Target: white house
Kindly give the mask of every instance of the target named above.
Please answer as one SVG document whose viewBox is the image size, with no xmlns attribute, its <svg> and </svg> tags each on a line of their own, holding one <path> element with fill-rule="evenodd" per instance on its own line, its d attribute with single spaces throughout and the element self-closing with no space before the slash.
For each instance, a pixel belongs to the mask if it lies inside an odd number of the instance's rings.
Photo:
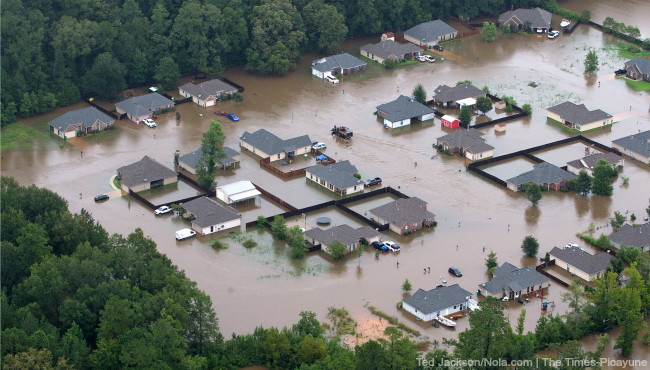
<svg viewBox="0 0 650 370">
<path fill-rule="evenodd" d="M 410 125 L 413 122 L 431 120 L 435 117 L 434 110 L 421 103 L 414 101 L 412 98 L 402 95 L 395 100 L 378 106 L 377 107 L 377 116 L 383 118 L 384 123 L 387 127 L 394 128 Z"/>
<path fill-rule="evenodd" d="M 201 197 L 194 200 L 180 204 L 186 211 L 196 218 L 191 221 L 192 229 L 199 234 L 204 235 L 240 226 L 241 224 L 241 214 L 236 210 L 228 206 L 222 205 L 207 197 Z"/>
<path fill-rule="evenodd" d="M 252 133 L 244 132 L 240 137 L 240 145 L 242 149 L 251 151 L 262 158 L 270 158 L 271 161 L 288 158 L 291 158 L 309 153 L 311 153 L 311 148 L 312 142 L 308 135 L 304 135 L 285 140 L 282 139 L 264 129 L 260 129 Z"/>
<path fill-rule="evenodd" d="M 472 294 L 459 286 L 458 283 L 450 286 L 443 286 L 427 291 L 419 289 L 410 297 L 403 299 L 403 309 L 424 321 L 430 321 L 439 316 L 445 316 L 466 309 L 474 307 L 476 301 L 472 300 Z"/>
<path fill-rule="evenodd" d="M 566 247 L 562 249 L 555 247 L 550 251 L 550 255 L 555 262 L 556 266 L 565 270 L 577 276 L 586 281 L 591 281 L 599 279 L 606 270 L 609 265 L 612 258 L 607 252 L 603 252 L 593 255 L 586 251 L 578 247 Z"/>
<path fill-rule="evenodd" d="M 567 171 L 568 171 L 578 176 L 581 171 L 585 171 L 591 176 L 593 176 L 593 170 L 596 164 L 602 159 L 615 168 L 621 167 L 624 165 L 624 161 L 623 157 L 613 152 L 607 153 L 599 153 L 590 155 L 567 163 Z"/>
<path fill-rule="evenodd" d="M 228 204 L 231 204 L 255 198 L 261 195 L 261 193 L 255 186 L 252 182 L 248 181 L 241 181 L 229 184 L 216 188 L 216 195 L 218 199 Z"/>
<path fill-rule="evenodd" d="M 358 192 L 364 191 L 364 183 L 353 175 L 358 172 L 356 167 L 347 160 L 326 166 L 319 164 L 306 168 L 306 178 L 342 196 Z"/>
<path fill-rule="evenodd" d="M 550 281 L 549 278 L 536 271 L 535 266 L 530 266 L 520 269 L 506 262 L 502 265 L 494 270 L 492 280 L 479 285 L 479 290 L 483 296 L 492 296 L 500 299 L 508 297 L 510 299 L 516 299 L 524 295 L 533 294 L 537 291 L 544 295 L 544 288 L 548 289 Z"/>
</svg>

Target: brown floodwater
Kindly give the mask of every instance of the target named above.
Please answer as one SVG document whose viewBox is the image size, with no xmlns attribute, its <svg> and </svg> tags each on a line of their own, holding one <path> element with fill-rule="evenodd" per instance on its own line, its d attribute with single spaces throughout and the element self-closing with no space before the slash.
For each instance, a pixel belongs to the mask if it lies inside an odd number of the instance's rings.
<svg viewBox="0 0 650 370">
<path fill-rule="evenodd" d="M 431 64 L 415 64 L 389 71 L 375 64 L 362 73 L 345 77 L 339 85 L 327 84 L 311 75 L 310 62 L 318 56 L 305 54 L 296 71 L 282 77 L 253 75 L 240 68 L 227 69 L 225 76 L 245 87 L 243 103 L 225 102 L 206 109 L 191 103 L 179 105 L 180 122 L 171 115 L 161 115 L 154 130 L 127 120 L 117 121 L 115 130 L 64 143 L 63 147 L 47 151 L 4 152 L 2 156 L 2 174 L 16 177 L 20 183 L 48 187 L 67 199 L 74 213 L 85 207 L 111 233 L 129 234 L 138 226 L 157 243 L 159 249 L 211 296 L 223 334 L 252 332 L 257 325 L 282 327 L 297 322 L 301 310 L 313 310 L 324 321 L 328 306 L 345 307 L 362 328 L 375 326 L 377 319 L 367 310 L 366 303 L 421 331 L 430 341 L 456 337 L 469 323 L 459 319 L 457 329 L 434 328 L 395 308 L 402 296 L 401 285 L 407 277 L 415 288 L 432 289 L 443 280 L 474 292 L 479 284 L 488 280 L 484 260 L 491 249 L 497 253 L 499 263 L 508 262 L 521 267 L 537 264 L 536 258 L 523 257 L 520 247 L 523 236 L 534 235 L 540 241 L 540 257 L 555 246 L 577 241 L 574 233 L 585 230 L 592 221 L 608 234 L 612 230 L 604 225 L 616 210 L 642 215 L 650 197 L 650 167 L 627 159 L 622 174 L 631 178 L 628 187 L 615 182 L 613 197 L 578 196 L 573 193 L 546 192 L 538 207 L 531 206 L 522 193 L 513 193 L 465 170 L 467 160 L 439 154 L 431 147 L 437 138 L 447 133 L 438 119 L 386 132 L 373 114 L 376 106 L 408 93 L 419 82 L 430 92 L 437 86 L 467 79 L 480 87 L 488 85 L 493 93 L 513 96 L 520 106 L 529 102 L 535 111 L 532 116 L 507 123 L 506 133 L 495 133 L 493 126 L 481 129 L 497 156 L 568 137 L 568 133 L 547 121 L 544 108 L 568 99 L 622 117 L 613 127 L 584 134 L 588 137 L 609 146 L 612 140 L 650 128 L 648 92 L 638 93 L 612 75 L 624 63 L 614 52 L 601 49 L 610 38 L 587 26 L 579 26 L 573 34 L 552 40 L 534 35 L 498 36 L 494 43 L 486 43 L 476 36 L 445 44 L 448 52 L 469 61 L 461 64 L 450 58 Z M 258 242 L 258 247 L 246 249 L 227 232 L 176 242 L 173 231 L 189 226 L 184 220 L 169 215 L 154 217 L 153 212 L 129 197 L 114 198 L 100 204 L 93 203 L 92 196 L 112 191 L 109 180 L 118 168 L 148 155 L 171 167 L 175 150 L 186 154 L 199 148 L 202 136 L 217 110 L 238 114 L 240 122 L 222 120 L 227 146 L 237 147 L 240 134 L 264 128 L 285 139 L 304 134 L 327 144 L 326 154 L 337 160 L 350 160 L 365 178 L 379 176 L 390 186 L 427 201 L 439 224 L 434 230 L 402 237 L 387 231 L 383 240 L 394 240 L 403 247 L 401 253 L 376 256 L 371 252 L 334 261 L 323 252 L 313 253 L 303 260 L 292 260 L 284 243 L 273 241 L 270 234 L 253 228 L 246 234 Z M 259 158 L 247 151 L 241 154 L 241 167 L 217 176 L 219 185 L 248 179 L 298 208 L 335 199 L 335 195 L 301 176 L 283 179 L 259 166 Z M 238 206 L 245 222 L 286 211 L 265 197 L 260 203 Z M 558 165 L 583 156 L 584 145 L 573 144 L 535 154 Z M 158 203 L 195 195 L 197 190 L 184 183 L 153 191 L 146 196 Z M 489 172 L 506 179 L 531 168 L 530 160 L 516 159 L 490 167 Z M 314 228 L 317 215 L 331 216 L 333 224 L 362 225 L 335 207 L 308 214 L 306 224 Z M 589 46 L 597 48 L 602 65 L 596 76 L 584 77 L 580 70 Z M 46 122 L 69 110 L 86 106 L 82 103 L 23 121 L 42 130 Z M 527 303 L 526 330 L 533 330 L 541 312 L 539 299 Z M 333 125 L 346 125 L 354 130 L 354 138 L 348 142 L 332 138 L 328 132 Z M 360 214 L 393 198 L 388 195 L 350 205 Z M 553 283 L 547 299 L 556 303 L 555 313 L 563 313 L 568 306 L 560 301 L 563 288 Z M 348 41 L 340 49 L 356 53 L 358 47 L 379 38 L 365 38 Z M 523 306 L 510 301 L 505 312 L 514 324 Z M 229 249 L 214 251 L 208 244 L 216 238 L 228 238 Z M 650 357 L 648 346 L 637 346 L 633 359 Z M 456 278 L 446 272 L 451 265 L 460 268 L 464 277 Z M 431 273 L 422 273 L 424 267 L 431 267 Z M 592 337 L 582 340 L 590 346 Z"/>
</svg>

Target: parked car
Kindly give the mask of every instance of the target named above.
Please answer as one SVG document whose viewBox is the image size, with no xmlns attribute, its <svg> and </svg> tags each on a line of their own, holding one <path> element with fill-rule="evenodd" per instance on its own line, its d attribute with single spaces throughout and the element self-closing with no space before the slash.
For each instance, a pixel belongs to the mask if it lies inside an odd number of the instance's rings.
<svg viewBox="0 0 650 370">
<path fill-rule="evenodd" d="M 391 241 L 388 241 L 384 242 L 384 244 L 390 251 L 395 252 L 399 252 L 400 250 L 400 246 L 395 243 Z"/>
<path fill-rule="evenodd" d="M 559 36 L 560 34 L 560 32 L 558 31 L 551 31 L 548 36 L 549 39 L 553 39 Z"/>
<path fill-rule="evenodd" d="M 312 140 L 311 143 L 312 146 L 316 145 L 317 143 L 318 145 L 318 141 L 316 140 Z"/>
<path fill-rule="evenodd" d="M 372 242 L 371 245 L 374 248 L 383 252 L 387 252 L 389 250 L 388 247 L 385 246 L 383 242 Z"/>
<path fill-rule="evenodd" d="M 321 142 L 318 143 L 313 145 L 312 148 L 317 150 L 321 150 L 326 148 L 326 144 Z"/>
<path fill-rule="evenodd" d="M 183 229 L 176 232 L 176 239 L 180 241 L 186 239 L 196 236 L 196 232 L 194 230 L 187 228 L 185 229 Z"/>
<path fill-rule="evenodd" d="M 338 84 L 339 82 L 339 81 L 335 76 L 329 75 L 324 78 L 329 82 L 333 83 L 334 84 Z"/>
<path fill-rule="evenodd" d="M 381 185 L 382 181 L 382 179 L 378 177 L 377 177 L 373 179 L 367 179 L 364 185 L 364 187 L 369 187 L 377 185 Z"/>
<path fill-rule="evenodd" d="M 225 116 L 233 121 L 239 121 L 239 119 L 236 115 L 231 113 L 232 114 L 228 114 Z"/>
<path fill-rule="evenodd" d="M 539 34 L 544 33 L 544 29 L 540 28 L 538 28 L 536 32 Z"/>
<path fill-rule="evenodd" d="M 153 120 L 153 119 L 148 118 L 143 120 L 144 124 L 152 128 L 156 127 L 156 123 Z"/>
<path fill-rule="evenodd" d="M 156 215 L 160 215 L 168 213 L 172 211 L 172 208 L 168 206 L 162 206 L 154 211 L 155 216 Z"/>
<path fill-rule="evenodd" d="M 110 199 L 109 198 L 109 196 L 107 195 L 102 194 L 102 195 L 95 196 L 94 199 L 95 202 L 106 200 Z"/>
<path fill-rule="evenodd" d="M 448 270 L 450 273 L 458 277 L 462 277 L 462 274 L 459 269 L 458 269 L 454 267 L 450 267 Z"/>
<path fill-rule="evenodd" d="M 440 45 L 434 45 L 432 48 L 435 50 L 440 51 L 444 51 L 444 47 Z"/>
<path fill-rule="evenodd" d="M 421 62 L 425 62 L 427 61 L 425 57 L 423 56 L 416 56 L 416 59 Z"/>
<path fill-rule="evenodd" d="M 432 57 L 428 55 L 425 55 L 424 57 L 427 62 L 431 62 L 431 63 L 435 62 L 435 59 Z"/>
</svg>

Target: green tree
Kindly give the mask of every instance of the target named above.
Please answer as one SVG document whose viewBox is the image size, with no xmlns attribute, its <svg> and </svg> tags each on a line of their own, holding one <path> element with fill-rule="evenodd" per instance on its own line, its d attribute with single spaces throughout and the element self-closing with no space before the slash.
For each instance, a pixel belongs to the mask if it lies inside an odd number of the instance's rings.
<svg viewBox="0 0 650 370">
<path fill-rule="evenodd" d="M 494 23 L 484 22 L 483 27 L 481 31 L 481 35 L 485 40 L 489 42 L 494 41 L 494 39 L 496 35 L 496 26 Z"/>
<path fill-rule="evenodd" d="M 240 93 L 238 92 L 234 94 L 234 101 L 237 103 L 241 103 L 244 99 L 243 100 L 243 95 Z"/>
<path fill-rule="evenodd" d="M 285 359 L 290 353 L 291 345 L 287 336 L 284 332 L 280 332 L 274 327 L 266 330 L 266 336 L 262 344 L 262 347 L 266 355 L 266 358 L 269 364 L 274 368 L 285 368 Z"/>
<path fill-rule="evenodd" d="M 360 265 L 360 259 L 363 254 L 364 250 L 368 248 L 368 241 L 364 238 L 362 238 L 358 245 L 356 250 L 355 251 L 359 261 L 359 267 Z"/>
<path fill-rule="evenodd" d="M 1 123 L 1 127 L 4 127 L 9 124 L 15 122 L 16 118 L 17 110 L 16 105 L 13 101 L 9 101 L 6 105 L 2 102 Z"/>
<path fill-rule="evenodd" d="M 223 146 L 226 138 L 220 121 L 210 120 L 210 128 L 203 135 L 201 150 L 202 154 L 197 166 L 198 182 L 200 186 L 214 190 L 216 187 L 214 180 L 216 174 L 217 164 L 220 164 L 222 159 L 227 157 L 223 150 Z"/>
<path fill-rule="evenodd" d="M 511 32 L 510 26 L 506 24 L 504 24 L 501 28 L 502 33 L 504 36 L 508 36 Z"/>
<path fill-rule="evenodd" d="M 156 69 L 156 73 L 154 77 L 155 80 L 160 83 L 165 90 L 170 90 L 176 88 L 177 81 L 180 77 L 179 67 L 178 66 L 171 57 L 162 57 Z"/>
<path fill-rule="evenodd" d="M 492 270 L 498 266 L 497 256 L 495 252 L 491 249 L 488 255 L 488 257 L 485 261 L 485 264 L 490 274 Z"/>
<path fill-rule="evenodd" d="M 51 255 L 52 247 L 48 245 L 48 239 L 47 231 L 40 225 L 29 223 L 21 229 L 20 235 L 17 239 L 18 247 L 18 252 L 20 256 L 20 265 L 25 272 L 29 272 L 30 267 L 35 263 L 39 263 L 48 256 Z"/>
<path fill-rule="evenodd" d="M 592 192 L 595 194 L 611 196 L 613 192 L 612 179 L 618 172 L 610 165 L 604 160 L 600 159 L 595 166 L 593 172 L 593 185 Z"/>
<path fill-rule="evenodd" d="M 524 104 L 522 107 L 522 112 L 527 115 L 531 115 L 532 113 L 532 106 L 529 104 Z"/>
<path fill-rule="evenodd" d="M 136 48 L 135 54 L 133 59 L 133 63 L 131 67 L 128 72 L 129 78 L 129 83 L 136 83 L 141 84 L 147 82 L 149 79 L 149 65 L 150 61 L 146 57 L 145 53 L 144 53 L 138 48 Z"/>
<path fill-rule="evenodd" d="M 384 331 L 384 335 L 388 339 L 380 338 L 379 341 L 385 349 L 386 353 L 386 359 L 390 369 L 403 369 L 408 370 L 417 368 L 416 367 L 417 346 L 409 338 L 405 336 L 403 332 L 394 326 L 388 326 Z"/>
<path fill-rule="evenodd" d="M 262 229 L 269 229 L 269 223 L 267 219 L 263 216 L 261 215 L 257 217 L 257 227 L 261 228 Z"/>
<path fill-rule="evenodd" d="M 521 248 L 525 255 L 532 257 L 534 257 L 537 255 L 539 248 L 539 243 L 536 238 L 531 235 L 524 237 L 521 247 Z"/>
<path fill-rule="evenodd" d="M 390 365 L 389 365 L 386 351 L 379 342 L 372 339 L 361 345 L 355 347 L 354 352 L 355 350 L 356 369 L 363 370 L 372 370 L 377 369 L 386 370 L 390 369 Z"/>
<path fill-rule="evenodd" d="M 582 337 L 583 327 L 588 319 L 584 311 L 587 301 L 585 297 L 585 289 L 577 279 L 570 284 L 566 293 L 561 293 L 561 298 L 563 302 L 567 303 L 572 312 L 566 312 L 566 323 L 570 330 L 574 339 Z"/>
<path fill-rule="evenodd" d="M 535 183 L 530 182 L 532 183 L 525 184 L 525 191 L 527 198 L 533 205 L 537 205 L 541 199 L 542 198 L 542 194 L 539 185 Z"/>
<path fill-rule="evenodd" d="M 616 313 L 618 322 L 621 330 L 615 344 L 614 349 L 620 349 L 622 354 L 627 357 L 631 356 L 634 350 L 634 341 L 638 339 L 639 333 L 642 327 L 643 314 L 641 310 L 642 306 L 642 295 L 645 290 L 645 284 L 634 264 L 632 267 L 625 270 L 625 274 L 631 277 L 628 283 L 621 291 Z"/>
<path fill-rule="evenodd" d="M 460 123 L 467 125 L 471 122 L 472 117 L 470 107 L 465 104 L 464 103 L 460 110 L 459 119 Z"/>
<path fill-rule="evenodd" d="M 634 246 L 629 246 L 621 245 L 617 253 L 617 257 L 623 260 L 629 264 L 637 263 L 642 253 L 638 247 Z"/>
<path fill-rule="evenodd" d="M 575 185 L 575 189 L 579 194 L 587 196 L 591 191 L 592 189 L 592 179 L 587 172 L 583 170 L 584 171 L 580 171 L 580 172 Z"/>
<path fill-rule="evenodd" d="M 327 347 L 321 338 L 315 339 L 312 334 L 308 334 L 303 340 L 300 345 L 300 350 L 298 354 L 298 361 L 304 364 L 311 364 L 316 361 L 324 359 L 328 355 Z"/>
<path fill-rule="evenodd" d="M 395 60 L 394 60 L 390 58 L 386 58 L 382 63 L 383 66 L 387 69 L 394 69 L 396 64 Z"/>
<path fill-rule="evenodd" d="M 335 259 L 340 259 L 345 256 L 345 255 L 348 251 L 348 247 L 340 242 L 335 240 L 335 241 L 329 244 L 326 248 L 327 253 L 329 253 Z"/>
<path fill-rule="evenodd" d="M 306 249 L 304 235 L 299 226 L 294 226 L 289 228 L 287 232 L 287 241 L 291 248 L 291 254 L 293 258 L 304 258 L 307 252 L 307 247 Z"/>
<path fill-rule="evenodd" d="M 493 106 L 490 98 L 486 96 L 482 96 L 477 99 L 476 107 L 479 110 L 485 114 L 486 113 L 492 110 Z"/>
<path fill-rule="evenodd" d="M 304 7 L 300 13 L 304 19 L 306 38 L 312 46 L 318 51 L 327 54 L 334 52 L 345 38 L 348 28 L 345 23 L 345 17 L 337 11 L 335 6 L 326 4 L 322 1 L 312 1 Z"/>
<path fill-rule="evenodd" d="M 586 9 L 584 9 L 581 14 L 579 20 L 581 23 L 585 24 L 589 24 L 591 17 L 590 10 Z"/>
<path fill-rule="evenodd" d="M 610 263 L 608 267 L 608 270 L 610 270 L 615 273 L 620 275 L 623 271 L 624 267 L 622 259 L 621 259 L 617 257 L 613 257 L 612 259 L 611 257 Z"/>
<path fill-rule="evenodd" d="M 596 50 L 590 50 L 585 59 L 584 64 L 585 69 L 585 73 L 591 73 L 596 71 L 600 68 L 598 66 L 599 64 L 598 57 L 595 51 Z"/>
<path fill-rule="evenodd" d="M 126 68 L 109 52 L 98 55 L 92 66 L 85 75 L 85 92 L 95 94 L 103 98 L 108 98 L 117 95 L 123 91 L 126 87 L 125 77 L 126 73 Z"/>
<path fill-rule="evenodd" d="M 512 104 L 506 104 L 506 108 L 503 110 L 507 113 L 512 113 L 513 111 L 513 109 Z"/>
<path fill-rule="evenodd" d="M 3 369 L 12 370 L 27 370 L 31 369 L 46 370 L 72 370 L 76 368 L 69 364 L 65 358 L 61 358 L 57 361 L 54 361 L 52 353 L 47 349 L 38 350 L 34 348 L 28 348 L 26 351 L 15 354 L 16 355 L 10 354 L 3 359 Z"/>
<path fill-rule="evenodd" d="M 414 87 L 414 88 L 412 92 L 413 99 L 418 102 L 422 104 L 425 104 L 427 100 L 427 94 L 425 89 L 423 85 L 419 83 Z"/>
<path fill-rule="evenodd" d="M 286 240 L 288 235 L 288 229 L 286 225 L 286 222 L 283 216 L 275 216 L 273 222 L 271 222 L 271 232 L 274 238 L 278 240 Z"/>
<path fill-rule="evenodd" d="M 614 217 L 610 219 L 610 223 L 612 227 L 616 230 L 624 225 L 628 217 L 624 215 L 619 212 L 620 211 L 615 211 L 614 213 Z"/>
<path fill-rule="evenodd" d="M 408 293 L 412 290 L 412 286 L 408 279 L 406 279 L 402 286 L 402 290 L 407 293 Z"/>
</svg>

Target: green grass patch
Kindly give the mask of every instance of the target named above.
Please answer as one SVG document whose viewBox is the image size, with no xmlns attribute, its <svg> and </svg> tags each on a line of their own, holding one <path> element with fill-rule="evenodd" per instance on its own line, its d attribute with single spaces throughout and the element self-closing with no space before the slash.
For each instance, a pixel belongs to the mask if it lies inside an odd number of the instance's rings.
<svg viewBox="0 0 650 370">
<path fill-rule="evenodd" d="M 228 249 L 229 247 L 229 246 L 226 242 L 216 239 L 218 240 L 214 240 L 210 245 L 213 249 Z"/>
<path fill-rule="evenodd" d="M 569 128 L 564 125 L 560 122 L 551 118 L 547 118 L 547 122 L 549 122 L 562 128 L 565 132 L 572 133 L 582 134 L 583 133 L 595 131 L 606 127 L 609 127 L 611 125 L 600 126 L 589 130 L 583 131 L 578 130 Z"/>
<path fill-rule="evenodd" d="M 650 91 L 650 83 L 641 80 L 637 81 L 631 80 L 627 78 L 624 78 L 625 82 L 629 85 L 636 91 Z"/>
<path fill-rule="evenodd" d="M 120 181 L 116 175 L 113 179 L 113 183 L 114 185 L 117 189 L 121 189 L 121 185 Z"/>
<path fill-rule="evenodd" d="M 1 135 L 1 148 L 2 152 L 9 150 L 15 151 L 46 150 L 52 148 L 52 138 L 38 130 L 26 125 L 21 122 L 15 122 L 5 127 L 0 131 Z"/>
<path fill-rule="evenodd" d="M 368 306 L 368 308 L 373 314 L 385 319 L 391 324 L 404 331 L 412 334 L 416 336 L 420 336 L 420 332 L 407 326 L 399 321 L 396 316 L 391 316 L 377 309 L 373 306 Z"/>
<path fill-rule="evenodd" d="M 404 61 L 395 64 L 395 67 L 399 67 L 407 65 L 416 64 L 420 63 L 419 61 L 415 60 L 402 60 Z M 358 56 L 363 60 L 369 64 L 375 64 L 382 67 L 384 66 L 380 63 L 374 60 L 360 54 Z"/>
<path fill-rule="evenodd" d="M 617 50 L 619 56 L 625 59 L 632 59 L 638 57 L 646 57 L 650 56 L 650 51 L 645 51 L 636 45 L 619 40 L 608 43 L 613 49 Z"/>
</svg>

